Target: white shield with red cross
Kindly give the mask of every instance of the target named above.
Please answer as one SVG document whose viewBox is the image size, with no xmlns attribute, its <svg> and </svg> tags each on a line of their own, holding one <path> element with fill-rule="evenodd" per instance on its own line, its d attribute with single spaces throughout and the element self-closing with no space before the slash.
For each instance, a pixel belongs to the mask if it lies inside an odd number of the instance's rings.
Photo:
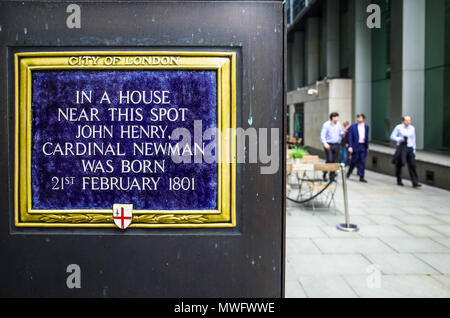
<svg viewBox="0 0 450 318">
<path fill-rule="evenodd" d="M 114 223 L 121 229 L 125 229 L 131 224 L 132 220 L 133 205 L 131 204 L 114 204 L 113 207 L 113 213 Z"/>
</svg>

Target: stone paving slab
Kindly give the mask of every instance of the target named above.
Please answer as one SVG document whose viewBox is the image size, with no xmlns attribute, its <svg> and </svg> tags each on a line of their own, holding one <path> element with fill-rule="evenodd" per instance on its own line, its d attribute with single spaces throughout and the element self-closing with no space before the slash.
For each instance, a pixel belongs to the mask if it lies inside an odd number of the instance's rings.
<svg viewBox="0 0 450 318">
<path fill-rule="evenodd" d="M 366 237 L 413 237 L 405 231 L 401 230 L 399 227 L 392 225 L 368 225 L 366 226 L 361 227 L 360 231 L 359 231 L 361 236 Z"/>
<path fill-rule="evenodd" d="M 445 286 L 450 289 L 450 275 L 432 275 L 432 279 L 433 278 L 441 283 Z"/>
<path fill-rule="evenodd" d="M 331 276 L 321 276 L 300 276 L 299 280 L 301 284 L 307 292 L 307 297 L 318 298 L 354 298 L 358 297 L 358 296 L 342 277 L 337 275 Z"/>
<path fill-rule="evenodd" d="M 450 250 L 450 238 L 448 237 L 436 237 L 434 238 L 433 239 L 433 240 L 449 248 Z"/>
<path fill-rule="evenodd" d="M 293 281 L 297 281 L 298 279 L 297 275 L 295 271 L 291 260 L 289 258 L 285 264 L 285 280 L 286 282 Z M 287 291 L 286 293 L 285 291 L 285 295 L 288 295 Z"/>
<path fill-rule="evenodd" d="M 443 215 L 442 215 L 433 216 L 436 218 L 439 219 L 445 223 L 448 224 L 450 224 L 450 214 L 449 216 Z"/>
<path fill-rule="evenodd" d="M 366 177 L 370 183 L 363 184 L 353 180 L 348 183 L 350 221 L 360 226 L 360 231 L 355 233 L 342 232 L 336 229 L 337 223 L 344 223 L 343 196 L 339 188 L 336 194 L 336 205 L 329 210 L 323 209 L 314 211 L 310 208 L 287 202 L 286 285 L 286 297 L 450 297 L 450 192 L 424 185 L 421 189 L 414 189 L 405 183 L 405 187 L 396 187 L 395 178 L 368 171 Z M 380 289 L 376 284 L 378 278 Z"/>
<path fill-rule="evenodd" d="M 285 285 L 285 292 L 286 298 L 305 298 L 307 297 L 303 288 L 298 280 L 293 280 L 295 281 L 287 281 Z"/>
<path fill-rule="evenodd" d="M 398 227 L 411 235 L 415 237 L 443 237 L 443 234 L 433 230 L 429 227 L 424 225 L 399 225 Z"/>
<path fill-rule="evenodd" d="M 307 238 L 322 237 L 326 237 L 326 234 L 317 226 L 291 226 L 287 223 L 286 230 L 286 237 L 289 238 Z"/>
<path fill-rule="evenodd" d="M 382 238 L 383 243 L 384 242 L 400 253 L 450 253 L 450 249 L 440 244 L 429 238 Z"/>
<path fill-rule="evenodd" d="M 327 223 L 319 217 L 317 217 L 310 215 L 306 215 L 303 213 L 300 215 L 293 215 L 289 217 L 289 222 L 288 226 L 315 226 L 326 225 Z"/>
<path fill-rule="evenodd" d="M 375 224 L 382 225 L 403 225 L 405 224 L 398 219 L 398 218 L 387 215 L 371 215 L 367 217 L 370 218 Z"/>
<path fill-rule="evenodd" d="M 365 254 L 366 257 L 374 264 L 378 265 L 383 274 L 439 274 L 439 272 L 435 270 L 417 257 L 412 254 L 397 254 L 391 253 L 389 254 L 386 253 L 382 254 Z"/>
<path fill-rule="evenodd" d="M 293 238 L 289 240 L 288 240 L 286 245 L 286 249 L 287 249 L 286 253 L 290 255 L 303 254 L 320 254 L 322 253 L 312 239 L 308 238 Z"/>
<path fill-rule="evenodd" d="M 321 227 L 320 227 L 323 232 L 326 233 L 327 237 L 336 238 L 361 238 L 361 235 L 357 232 L 346 232 L 340 231 L 336 229 L 336 226 L 323 226 Z M 343 223 L 343 222 L 344 221 L 340 222 Z"/>
<path fill-rule="evenodd" d="M 450 225 L 430 225 L 430 227 L 434 230 L 439 232 L 448 237 L 450 237 Z"/>
<path fill-rule="evenodd" d="M 450 210 L 449 205 L 441 205 L 437 206 L 431 207 L 429 209 L 436 215 L 449 216 L 450 214 Z"/>
<path fill-rule="evenodd" d="M 406 216 L 400 215 L 395 217 L 398 219 L 403 223 L 409 225 L 434 225 L 445 224 L 443 221 L 433 216 L 429 215 L 408 215 Z"/>
<path fill-rule="evenodd" d="M 425 262 L 430 265 L 441 273 L 444 274 L 450 274 L 450 254 L 444 254 L 438 253 L 440 254 L 416 254 L 417 258 L 418 257 Z"/>
<path fill-rule="evenodd" d="M 359 296 L 365 298 L 446 298 L 450 297 L 450 289 L 432 277 L 424 275 L 382 275 L 380 278 L 380 288 L 371 288 L 368 286 L 374 286 L 367 283 L 367 276 L 355 275 L 345 275 L 344 278 L 346 281 Z"/>
<path fill-rule="evenodd" d="M 418 205 L 414 205 L 416 206 L 408 206 L 410 207 L 403 206 L 399 208 L 405 212 L 405 215 L 415 215 L 422 216 L 426 215 L 431 216 L 435 216 L 435 215 L 431 210 L 426 208 L 418 207 Z"/>
<path fill-rule="evenodd" d="M 374 201 L 371 206 L 367 210 L 366 215 L 370 216 L 377 215 L 393 216 L 404 215 L 410 215 L 405 211 L 401 209 L 391 207 L 378 207 L 378 205 L 376 201 Z"/>
<path fill-rule="evenodd" d="M 323 221 L 324 225 L 335 226 L 338 224 L 343 223 L 345 222 L 345 218 L 343 214 L 339 213 L 338 215 L 334 216 L 320 216 L 320 217 Z M 368 217 L 367 216 L 359 215 L 352 215 L 350 221 L 359 225 L 375 225 L 376 223 Z"/>
<path fill-rule="evenodd" d="M 383 242 L 376 238 L 325 238 L 318 238 L 313 240 L 316 245 L 323 253 L 328 254 L 342 254 L 375 253 L 396 253 L 396 251 Z"/>
<path fill-rule="evenodd" d="M 319 275 L 330 275 L 353 274 L 357 273 L 361 274 L 366 273 L 367 268 L 370 263 L 361 255 L 334 255 L 300 254 L 291 257 L 291 264 L 297 276 L 297 277 L 311 275 L 315 276 Z"/>
</svg>

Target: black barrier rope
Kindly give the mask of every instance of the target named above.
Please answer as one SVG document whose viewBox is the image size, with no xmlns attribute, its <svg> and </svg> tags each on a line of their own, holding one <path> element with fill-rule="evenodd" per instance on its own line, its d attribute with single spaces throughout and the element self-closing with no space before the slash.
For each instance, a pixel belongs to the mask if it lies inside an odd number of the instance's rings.
<svg viewBox="0 0 450 318">
<path fill-rule="evenodd" d="M 336 183 L 338 182 L 335 180 L 330 179 L 330 180 L 326 186 L 320 191 L 311 197 L 307 199 L 302 201 L 298 201 L 293 199 L 289 197 L 287 197 L 287 199 L 295 203 L 299 204 L 303 204 L 308 202 L 314 199 L 324 192 L 333 182 L 337 182 Z"/>
</svg>

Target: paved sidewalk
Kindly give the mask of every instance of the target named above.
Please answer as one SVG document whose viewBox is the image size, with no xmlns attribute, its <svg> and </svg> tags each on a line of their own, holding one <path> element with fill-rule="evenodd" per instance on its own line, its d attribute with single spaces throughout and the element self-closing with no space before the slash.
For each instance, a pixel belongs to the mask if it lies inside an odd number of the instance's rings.
<svg viewBox="0 0 450 318">
<path fill-rule="evenodd" d="M 336 224 L 344 222 L 342 192 L 340 185 L 336 197 L 336 209 L 313 211 L 288 201 L 287 206 L 286 289 L 286 297 L 450 297 L 450 191 L 424 186 L 420 189 L 413 189 L 409 181 L 404 179 L 405 187 L 397 186 L 394 178 L 368 171 L 366 177 L 369 183 L 363 185 L 355 175 L 348 182 L 349 203 L 351 222 L 360 226 L 360 231 L 356 233 L 347 233 L 336 230 Z"/>
</svg>

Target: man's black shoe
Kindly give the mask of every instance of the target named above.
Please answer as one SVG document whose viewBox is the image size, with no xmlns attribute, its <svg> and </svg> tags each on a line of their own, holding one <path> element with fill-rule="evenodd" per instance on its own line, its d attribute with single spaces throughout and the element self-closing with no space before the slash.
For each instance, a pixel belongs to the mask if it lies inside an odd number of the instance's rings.
<svg viewBox="0 0 450 318">
<path fill-rule="evenodd" d="M 397 181 L 397 185 L 402 186 L 403 186 L 405 185 L 401 182 L 403 181 Z"/>
<path fill-rule="evenodd" d="M 328 182 L 328 178 L 325 176 L 323 176 L 323 180 L 324 182 Z"/>
<path fill-rule="evenodd" d="M 422 187 L 422 185 L 420 184 L 414 184 L 413 187 L 416 188 Z"/>
<path fill-rule="evenodd" d="M 351 175 L 351 173 L 347 173 L 346 176 L 347 179 L 349 179 Z"/>
<path fill-rule="evenodd" d="M 360 178 L 360 182 L 364 183 L 368 183 L 368 181 L 363 178 Z"/>
</svg>

